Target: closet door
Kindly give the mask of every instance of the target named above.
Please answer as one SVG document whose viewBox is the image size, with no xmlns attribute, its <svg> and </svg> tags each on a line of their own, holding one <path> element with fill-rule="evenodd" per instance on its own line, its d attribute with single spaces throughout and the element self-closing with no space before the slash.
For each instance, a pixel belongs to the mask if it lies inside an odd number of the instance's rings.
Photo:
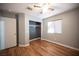
<svg viewBox="0 0 79 59">
<path fill-rule="evenodd" d="M 3 42 L 4 40 L 4 43 L 1 43 L 1 46 L 5 45 L 4 46 L 3 50 L 4 49 L 9 48 L 15 46 L 16 46 L 16 19 L 12 18 L 4 17 L 0 17 L 0 23 L 2 21 L 3 22 L 2 27 L 4 29 L 2 33 L 4 33 L 0 35 L 2 35 L 1 41 Z"/>
<path fill-rule="evenodd" d="M 29 22 L 29 35 L 30 33 L 29 37 L 30 35 L 30 40 L 33 39 L 41 37 L 41 23 L 40 22 L 30 21 Z"/>
</svg>

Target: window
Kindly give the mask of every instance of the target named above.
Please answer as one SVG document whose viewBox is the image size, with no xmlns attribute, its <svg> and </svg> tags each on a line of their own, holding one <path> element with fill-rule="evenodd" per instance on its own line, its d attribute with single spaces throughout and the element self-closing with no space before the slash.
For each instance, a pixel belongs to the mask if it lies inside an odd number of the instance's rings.
<svg viewBox="0 0 79 59">
<path fill-rule="evenodd" d="M 62 33 L 62 20 L 58 20 L 56 21 L 48 22 L 48 33 Z"/>
</svg>

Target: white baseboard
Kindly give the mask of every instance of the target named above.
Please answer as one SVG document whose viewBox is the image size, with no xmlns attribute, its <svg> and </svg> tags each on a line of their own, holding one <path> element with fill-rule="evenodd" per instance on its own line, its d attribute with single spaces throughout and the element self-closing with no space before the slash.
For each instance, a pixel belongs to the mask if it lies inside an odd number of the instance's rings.
<svg viewBox="0 0 79 59">
<path fill-rule="evenodd" d="M 19 44 L 19 47 L 25 47 L 31 45 L 29 43 L 25 45 Z"/>
<path fill-rule="evenodd" d="M 33 40 L 41 39 L 41 37 L 39 37 L 37 38 L 32 39 L 29 41 L 35 41 Z"/>
<path fill-rule="evenodd" d="M 48 41 L 49 42 L 57 44 L 68 48 L 79 51 L 79 49 L 74 47 L 69 46 L 58 42 L 50 41 L 52 40 L 42 39 Z"/>
</svg>

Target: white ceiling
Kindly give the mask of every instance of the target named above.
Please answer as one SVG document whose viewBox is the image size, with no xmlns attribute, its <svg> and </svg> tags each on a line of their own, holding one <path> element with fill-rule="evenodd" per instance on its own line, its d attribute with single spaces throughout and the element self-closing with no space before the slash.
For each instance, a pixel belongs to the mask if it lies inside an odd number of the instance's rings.
<svg viewBox="0 0 79 59">
<path fill-rule="evenodd" d="M 75 3 L 52 3 L 52 7 L 54 10 L 55 11 L 51 11 L 44 14 L 40 14 L 40 9 L 36 9 L 31 11 L 26 9 L 28 5 L 29 6 L 31 6 L 35 3 L 1 3 L 0 5 L 0 9 L 9 11 L 10 12 L 23 13 L 25 13 L 31 16 L 33 16 L 41 19 L 45 18 L 56 15 L 63 12 L 70 10 L 79 6 L 79 4 Z"/>
</svg>

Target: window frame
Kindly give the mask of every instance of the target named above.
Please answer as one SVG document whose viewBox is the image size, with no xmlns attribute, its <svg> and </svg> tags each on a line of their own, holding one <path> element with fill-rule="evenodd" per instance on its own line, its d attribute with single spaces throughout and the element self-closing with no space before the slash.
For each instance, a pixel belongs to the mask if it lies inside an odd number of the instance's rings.
<svg viewBox="0 0 79 59">
<path fill-rule="evenodd" d="M 52 34 L 50 33 L 55 34 L 53 33 L 61 34 L 62 32 L 62 22 L 63 22 L 60 18 L 59 20 L 55 20 L 47 22 L 47 33 Z M 48 25 L 50 25 L 48 23 L 50 22 L 54 24 L 53 27 L 53 31 L 55 32 L 49 31 L 49 29 Z M 60 28 L 58 29 L 60 29 L 58 33 L 57 28 L 57 24 L 56 23 L 57 21 L 61 21 Z M 52 26 L 51 25 L 51 27 L 52 27 Z"/>
</svg>

